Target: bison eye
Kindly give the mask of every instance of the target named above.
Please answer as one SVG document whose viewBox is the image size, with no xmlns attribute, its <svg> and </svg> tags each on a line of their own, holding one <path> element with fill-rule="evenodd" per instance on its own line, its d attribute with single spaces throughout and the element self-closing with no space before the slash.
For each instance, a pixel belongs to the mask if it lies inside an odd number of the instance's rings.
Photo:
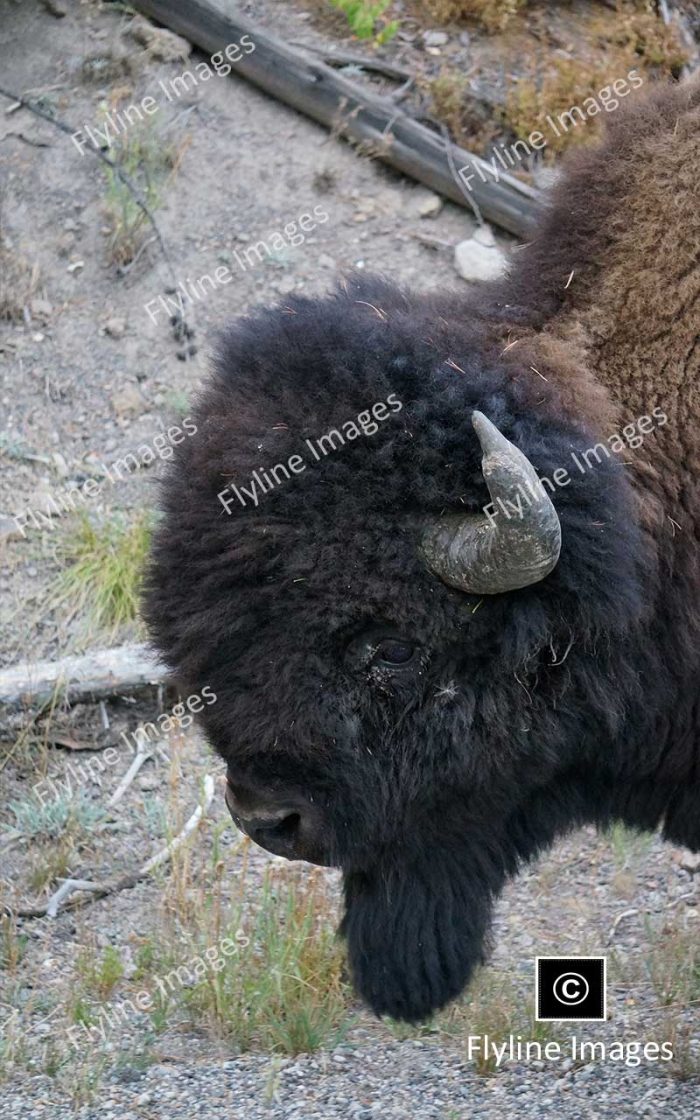
<svg viewBox="0 0 700 1120">
<path fill-rule="evenodd" d="M 417 647 L 409 642 L 393 639 L 384 639 L 377 644 L 373 659 L 374 663 L 395 667 L 403 667 L 412 662 L 417 653 Z"/>
</svg>

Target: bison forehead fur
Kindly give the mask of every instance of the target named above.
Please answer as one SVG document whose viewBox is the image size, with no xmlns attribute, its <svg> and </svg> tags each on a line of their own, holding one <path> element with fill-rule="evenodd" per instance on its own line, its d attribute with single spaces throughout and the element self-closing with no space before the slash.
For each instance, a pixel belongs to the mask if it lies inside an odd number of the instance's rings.
<svg viewBox="0 0 700 1120">
<path fill-rule="evenodd" d="M 145 605 L 155 641 L 185 688 L 212 687 L 219 700 L 204 713 L 206 731 L 233 773 L 274 790 L 296 789 L 322 812 L 328 854 L 345 872 L 347 909 L 343 924 L 357 986 L 376 1012 L 419 1019 L 459 993 L 485 952 L 493 897 L 517 867 L 574 825 L 618 819 L 700 848 L 699 636 L 700 298 L 700 86 L 659 90 L 618 114 L 601 146 L 574 156 L 537 237 L 505 280 L 468 295 L 411 295 L 382 280 L 352 277 L 327 299 L 294 299 L 235 325 L 221 341 L 215 370 L 197 405 L 195 435 L 180 446 L 164 487 L 164 516 L 155 543 Z M 425 522 L 446 513 L 478 513 L 489 501 L 471 414 L 482 411 L 547 479 L 558 478 L 552 497 L 561 524 L 562 556 L 546 580 L 505 594 L 477 596 L 447 586 L 426 565 L 419 547 Z M 390 399 L 395 405 L 377 427 L 315 456 L 319 437 Z M 416 648 L 406 664 L 390 665 L 372 655 L 387 635 Z M 304 466 L 263 491 L 249 481 L 296 454 Z M 610 454 L 611 436 L 631 425 L 645 436 Z M 239 483 L 250 492 L 225 510 L 217 494 Z"/>
</svg>

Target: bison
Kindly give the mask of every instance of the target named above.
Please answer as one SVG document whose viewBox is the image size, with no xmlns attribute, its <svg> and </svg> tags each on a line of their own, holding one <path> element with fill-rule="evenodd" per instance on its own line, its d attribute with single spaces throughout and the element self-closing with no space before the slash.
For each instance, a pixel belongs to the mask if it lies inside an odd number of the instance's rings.
<svg viewBox="0 0 700 1120">
<path fill-rule="evenodd" d="M 700 849 L 700 550 L 700 84 L 662 87 L 617 113 L 600 145 L 573 154 L 532 243 L 516 254 L 509 276 L 464 294 L 411 294 L 382 279 L 352 276 L 327 298 L 290 297 L 278 308 L 259 311 L 228 329 L 194 415 L 198 432 L 179 446 L 166 479 L 147 583 L 145 611 L 155 643 L 184 690 L 213 689 L 218 699 L 201 714 L 207 736 L 227 764 L 227 804 L 238 826 L 269 852 L 343 869 L 345 905 L 342 927 L 356 988 L 375 1012 L 415 1022 L 460 994 L 488 947 L 492 904 L 508 877 L 567 831 L 587 823 L 657 830 L 674 843 Z"/>
</svg>

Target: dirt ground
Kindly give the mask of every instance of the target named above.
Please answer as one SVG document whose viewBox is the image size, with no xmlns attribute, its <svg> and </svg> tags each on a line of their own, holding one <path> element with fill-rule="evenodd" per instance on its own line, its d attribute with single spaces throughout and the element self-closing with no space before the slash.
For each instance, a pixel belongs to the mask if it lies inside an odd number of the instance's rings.
<svg viewBox="0 0 700 1120">
<path fill-rule="evenodd" d="M 492 1076 L 480 1076 L 465 1056 L 465 1027 L 409 1031 L 376 1022 L 357 1006 L 341 1041 L 311 1057 L 241 1052 L 194 1013 L 175 1012 L 155 1030 L 145 1016 L 129 1018 L 99 1043 L 72 1045 L 68 1029 L 82 1022 L 75 995 L 92 963 L 114 948 L 124 969 L 107 993 L 112 1003 L 133 991 L 142 948 L 167 936 L 187 954 L 216 886 L 227 905 L 238 899 L 244 918 L 260 894 L 264 869 L 282 862 L 242 849 L 219 792 L 222 766 L 194 730 L 163 736 L 169 758 L 152 757 L 114 808 L 103 811 L 133 757 L 122 748 L 113 766 L 75 775 L 127 731 L 167 710 L 173 698 L 161 691 L 76 708 L 34 725 L 20 715 L 3 720 L 0 901 L 13 909 L 44 904 L 64 874 L 103 882 L 137 867 L 180 831 L 197 806 L 206 776 L 216 779 L 215 799 L 198 826 L 196 844 L 135 886 L 52 918 L 5 920 L 0 943 L 0 1078 L 8 1116 L 171 1117 L 413 1116 L 449 1119 L 494 1115 L 641 1116 L 700 1117 L 700 961 L 689 982 L 684 963 L 700 935 L 699 877 L 683 866 L 683 854 L 653 838 L 577 833 L 509 887 L 498 908 L 491 976 L 509 981 L 516 1007 L 530 999 L 536 955 L 609 955 L 611 1020 L 581 1032 L 587 1039 L 672 1040 L 675 1062 L 618 1067 L 591 1063 L 526 1069 L 515 1062 Z M 56 658 L 95 645 L 95 633 L 69 603 L 52 604 L 62 541 L 75 531 L 72 513 L 17 529 L 13 519 L 94 477 L 102 483 L 85 511 L 106 521 L 154 508 L 160 460 L 117 474 L 111 468 L 187 417 L 188 402 L 206 373 L 212 341 L 229 320 L 293 292 L 326 292 L 346 268 L 373 270 L 420 289 L 458 287 L 451 248 L 475 230 L 471 215 L 373 162 L 235 76 L 212 79 L 169 102 L 162 87 L 183 71 L 185 60 L 160 61 L 130 34 L 131 17 L 122 5 L 62 0 L 62 19 L 37 0 L 0 0 L 0 87 L 35 99 L 75 130 L 96 126 L 110 107 L 154 95 L 157 142 L 172 147 L 176 166 L 162 187 L 156 216 L 178 280 L 196 279 L 226 264 L 234 279 L 186 308 L 191 338 L 175 331 L 159 297 L 172 296 L 173 280 L 154 242 L 122 274 L 110 256 L 105 169 L 66 135 L 0 96 L 0 231 L 13 259 L 27 262 L 12 286 L 22 305 L 17 321 L 0 323 L 0 667 L 28 658 Z M 269 0 L 238 4 L 239 10 L 293 40 L 324 42 L 325 26 L 300 5 Z M 36 818 L 36 781 L 63 783 L 80 792 L 80 812 L 63 824 Z M 305 214 L 327 215 L 298 243 L 242 269 L 239 252 L 296 222 Z M 337 877 L 324 873 L 330 915 L 337 903 Z M 115 642 L 143 636 L 136 622 L 111 635 Z M 492 1007 L 482 1012 L 487 1027 L 501 1013 Z"/>
</svg>

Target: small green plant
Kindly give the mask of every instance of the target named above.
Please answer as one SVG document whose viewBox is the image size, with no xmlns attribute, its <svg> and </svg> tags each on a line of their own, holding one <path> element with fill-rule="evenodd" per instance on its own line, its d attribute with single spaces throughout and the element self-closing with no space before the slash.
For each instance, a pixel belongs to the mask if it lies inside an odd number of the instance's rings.
<svg viewBox="0 0 700 1120">
<path fill-rule="evenodd" d="M 36 798 L 29 798 L 23 801 L 11 801 L 8 806 L 15 819 L 14 829 L 27 839 L 48 841 L 57 840 L 68 832 L 89 831 L 104 819 L 104 809 L 90 801 L 83 793 L 76 797 L 60 796 L 46 803 L 42 803 Z"/>
<path fill-rule="evenodd" d="M 131 129 L 117 138 L 111 148 L 110 157 L 120 170 L 139 192 L 141 199 L 151 213 L 161 205 L 163 187 L 179 161 L 182 152 L 164 140 L 152 121 L 147 125 Z M 108 246 L 110 258 L 115 264 L 123 266 L 131 262 L 142 247 L 147 231 L 147 216 L 131 190 L 115 169 L 105 166 L 106 185 L 105 209 L 111 227 Z"/>
<path fill-rule="evenodd" d="M 108 944 L 104 949 L 101 956 L 97 956 L 92 948 L 85 948 L 79 953 L 76 964 L 76 968 L 87 992 L 103 1000 L 109 997 L 115 987 L 124 975 L 124 966 L 118 949 Z"/>
<path fill-rule="evenodd" d="M 185 417 L 189 413 L 191 406 L 188 394 L 182 390 L 178 389 L 170 389 L 164 393 L 166 406 L 175 413 L 179 417 Z"/>
<path fill-rule="evenodd" d="M 606 836 L 610 843 L 615 863 L 618 869 L 627 869 L 646 856 L 653 842 L 653 834 L 641 832 L 630 828 L 619 822 L 615 822 L 606 832 Z"/>
<path fill-rule="evenodd" d="M 491 1041 L 500 1044 L 508 1042 L 511 1036 L 520 1035 L 526 1040 L 543 1044 L 558 1039 L 553 1023 L 536 1021 L 533 1001 L 524 998 L 513 977 L 485 968 L 477 972 L 464 997 L 435 1021 L 442 1033 L 456 1040 L 475 1035 L 488 1036 Z M 497 1070 L 497 1060 L 490 1050 L 487 1054 L 479 1052 L 474 1059 L 476 1072 L 484 1076 L 492 1076 Z"/>
<path fill-rule="evenodd" d="M 350 29 L 354 35 L 361 39 L 373 39 L 377 45 L 381 45 L 389 41 L 397 33 L 399 26 L 399 20 L 393 20 L 378 27 L 392 0 L 330 0 L 331 4 L 345 15 Z"/>
<path fill-rule="evenodd" d="M 18 934 L 14 918 L 10 914 L 0 917 L 0 970 L 5 970 L 10 973 L 14 972 L 24 956 L 29 937 L 24 934 Z"/>
<path fill-rule="evenodd" d="M 349 1006 L 350 994 L 344 976 L 344 955 L 328 913 L 328 903 L 319 882 L 312 877 L 310 884 L 281 880 L 271 872 L 267 874 L 255 914 L 244 920 L 239 912 L 224 935 L 239 947 L 234 955 L 222 958 L 223 967 L 207 970 L 207 974 L 183 992 L 183 1001 L 193 1016 L 207 1020 L 214 1034 L 233 1041 L 240 1050 L 255 1048 L 291 1055 L 338 1043 L 350 1024 Z"/>
<path fill-rule="evenodd" d="M 151 521 L 144 513 L 131 522 L 115 515 L 112 520 L 99 523 L 82 514 L 75 532 L 69 537 L 64 536 L 57 545 L 56 555 L 63 568 L 49 597 L 49 605 L 52 609 L 68 607 L 68 622 L 77 616 L 85 618 L 91 628 L 114 635 L 121 626 L 134 622 L 138 615 L 140 589 L 150 541 Z"/>
<path fill-rule="evenodd" d="M 666 1008 L 674 1004 L 686 1006 L 700 1001 L 700 945 L 694 931 L 666 924 L 658 928 L 647 920 L 646 927 L 649 948 L 646 958 L 646 970 L 659 1003 Z"/>
</svg>

